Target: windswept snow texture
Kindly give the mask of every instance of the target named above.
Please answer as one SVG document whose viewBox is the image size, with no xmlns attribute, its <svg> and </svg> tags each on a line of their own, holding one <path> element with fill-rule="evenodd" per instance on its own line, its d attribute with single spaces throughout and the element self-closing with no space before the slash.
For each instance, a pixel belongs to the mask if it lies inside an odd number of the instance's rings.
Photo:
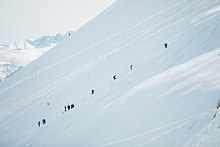
<svg viewBox="0 0 220 147">
<path fill-rule="evenodd" d="M 150 2 L 145 0 L 118 0 L 105 11 L 72 35 L 28 66 L 20 70 L 0 84 L 0 146 L 5 147 L 62 147 L 70 146 L 77 147 L 180 147 L 192 147 L 203 141 L 202 147 L 218 146 L 220 139 L 219 134 L 210 130 L 206 134 L 216 138 L 209 143 L 202 134 L 204 129 L 211 124 L 219 122 L 219 116 L 213 119 L 216 110 L 215 106 L 219 95 L 220 85 L 220 22 L 219 0 L 155 0 Z M 64 110 L 64 106 L 74 103 L 76 107 L 66 112 Z M 46 119 L 48 124 L 38 127 L 38 121 Z M 164 48 L 164 43 L 168 43 L 168 47 Z M 92 88 L 95 93 L 91 95 Z M 133 65 L 132 71 L 129 65 Z M 112 79 L 116 74 L 116 80 Z"/>
<path fill-rule="evenodd" d="M 216 117 L 206 126 L 194 137 L 184 146 L 186 147 L 219 147 L 220 143 L 219 139 L 220 133 L 220 115 L 219 110 L 216 114 Z"/>
</svg>

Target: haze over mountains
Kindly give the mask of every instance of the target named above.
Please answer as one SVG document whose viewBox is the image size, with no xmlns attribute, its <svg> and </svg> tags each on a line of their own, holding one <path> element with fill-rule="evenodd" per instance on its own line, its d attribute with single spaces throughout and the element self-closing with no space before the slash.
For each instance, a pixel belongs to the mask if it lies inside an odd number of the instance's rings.
<svg viewBox="0 0 220 147">
<path fill-rule="evenodd" d="M 59 147 L 64 146 L 87 147 L 218 147 L 220 140 L 220 114 L 216 107 L 219 96 L 220 84 L 220 0 L 156 0 L 152 1 L 140 0 L 119 0 L 101 14 L 38 59 L 0 83 L 0 145 L 4 147 L 22 147 L 26 146 L 37 147 Z M 74 103 L 75 108 L 65 111 L 66 106 Z M 46 119 L 46 124 L 42 124 L 42 119 Z M 167 49 L 163 43 L 168 43 Z M 91 90 L 95 91 L 91 96 Z M 115 74 L 116 80 L 112 79 Z"/>
<path fill-rule="evenodd" d="M 74 32 L 67 32 L 65 35 L 59 34 L 58 34 L 54 36 L 44 36 L 34 40 L 28 39 L 24 41 L 17 41 L 17 42 L 5 45 L 0 45 L 0 81 L 1 81 L 23 67 L 24 67 L 29 64 L 33 61 L 52 48 L 61 42 L 68 36 L 69 36 L 69 33 L 71 34 Z"/>
</svg>

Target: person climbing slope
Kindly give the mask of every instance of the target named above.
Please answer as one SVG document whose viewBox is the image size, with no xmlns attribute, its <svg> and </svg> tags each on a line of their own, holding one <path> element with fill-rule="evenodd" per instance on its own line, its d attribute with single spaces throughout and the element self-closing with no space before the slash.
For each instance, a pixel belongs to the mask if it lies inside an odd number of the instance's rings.
<svg viewBox="0 0 220 147">
<path fill-rule="evenodd" d="M 116 80 L 116 75 L 115 76 L 114 74 L 113 79 Z"/>
<path fill-rule="evenodd" d="M 168 44 L 166 43 L 164 43 L 164 47 L 167 48 L 168 48 Z"/>
<path fill-rule="evenodd" d="M 40 127 L 40 121 L 38 121 L 38 127 Z"/>
<path fill-rule="evenodd" d="M 71 109 L 75 108 L 74 107 L 74 104 L 71 104 Z"/>
<path fill-rule="evenodd" d="M 94 90 L 92 88 L 91 93 L 92 96 L 94 94 Z"/>
<path fill-rule="evenodd" d="M 68 103 L 67 109 L 70 110 L 70 105 Z"/>
<path fill-rule="evenodd" d="M 42 119 L 42 124 L 46 125 L 44 124 L 46 124 L 46 119 Z"/>
<path fill-rule="evenodd" d="M 133 69 L 133 65 L 130 65 L 130 69 L 132 70 Z"/>
</svg>

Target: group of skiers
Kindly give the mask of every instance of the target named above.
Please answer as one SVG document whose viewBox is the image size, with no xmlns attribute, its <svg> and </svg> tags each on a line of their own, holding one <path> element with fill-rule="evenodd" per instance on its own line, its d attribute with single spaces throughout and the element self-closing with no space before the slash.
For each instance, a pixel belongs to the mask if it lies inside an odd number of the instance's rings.
<svg viewBox="0 0 220 147">
<path fill-rule="evenodd" d="M 65 112 L 71 110 L 69 109 L 73 109 L 75 107 L 74 104 L 70 104 L 72 105 L 68 104 L 67 107 L 65 104 L 64 109 Z M 95 94 L 95 90 L 93 88 L 91 91 L 91 95 L 94 95 Z M 45 125 L 46 123 L 46 119 L 42 119 L 42 124 Z M 167 48 L 168 48 L 168 44 L 166 43 L 164 43 L 164 47 Z M 130 70 L 133 70 L 133 66 L 131 63 L 130 68 Z M 114 75 L 113 78 L 113 80 L 116 80 L 116 75 Z M 41 124 L 41 121 L 39 121 L 38 124 L 39 128 Z M 70 32 L 68 35 L 70 36 Z M 49 103 L 46 104 L 49 105 Z"/>
<path fill-rule="evenodd" d="M 65 104 L 64 109 L 65 112 L 70 110 L 71 109 L 72 109 L 76 106 L 73 104 L 70 105 L 69 103 L 67 106 Z"/>
<path fill-rule="evenodd" d="M 95 91 L 93 88 L 91 91 L 91 95 L 92 95 L 96 92 Z M 117 79 L 115 74 L 112 78 L 114 79 L 112 80 L 116 80 Z M 131 71 L 133 69 L 133 65 L 131 63 L 130 67 Z"/>
<path fill-rule="evenodd" d="M 94 95 L 95 91 L 93 88 L 91 91 L 91 95 Z M 164 47 L 167 48 L 168 48 L 168 43 L 164 43 Z M 130 68 L 130 70 L 133 70 L 133 65 L 131 63 Z M 114 75 L 113 78 L 113 80 L 116 80 L 116 75 Z"/>
<path fill-rule="evenodd" d="M 65 112 L 70 110 L 71 109 L 72 109 L 76 106 L 73 104 L 70 105 L 69 103 L 67 106 L 65 104 L 64 109 Z M 38 121 L 38 127 L 42 126 L 41 125 L 41 122 L 44 126 L 46 123 L 46 119 L 42 119 L 42 122 L 40 121 Z"/>
<path fill-rule="evenodd" d="M 46 119 L 42 119 L 42 124 L 45 125 L 46 123 Z M 41 121 L 38 121 L 38 127 L 42 126 L 41 125 Z"/>
</svg>

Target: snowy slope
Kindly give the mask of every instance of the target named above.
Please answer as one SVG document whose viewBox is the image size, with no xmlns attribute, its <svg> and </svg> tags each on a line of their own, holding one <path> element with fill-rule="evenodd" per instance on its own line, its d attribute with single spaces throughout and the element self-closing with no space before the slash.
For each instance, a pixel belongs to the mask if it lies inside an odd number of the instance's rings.
<svg viewBox="0 0 220 147">
<path fill-rule="evenodd" d="M 61 42 L 67 37 L 69 36 L 69 33 L 73 33 L 74 32 L 69 32 L 64 35 L 60 34 L 58 34 L 54 36 L 44 36 L 34 40 L 27 39 L 26 41 L 17 41 L 17 42 L 6 45 L 0 45 L 0 64 L 1 68 L 0 73 L 0 79 L 3 79 L 9 76 L 16 71 L 21 68 L 29 64 L 33 61 L 40 57 L 43 54 Z M 7 64 L 3 63 L 7 62 Z"/>
<path fill-rule="evenodd" d="M 210 0 L 206 1 L 196 0 L 157 0 L 150 2 L 143 0 L 119 0 L 104 12 L 68 38 L 28 66 L 20 70 L 15 74 L 0 84 L 0 145 L 4 147 L 22 147 L 26 146 L 37 147 L 41 146 L 48 147 L 72 146 L 77 147 L 132 147 L 136 146 L 157 147 L 178 147 L 186 145 L 211 122 L 215 112 L 215 108 L 220 88 L 220 40 L 220 15 L 220 0 Z M 64 106 L 72 103 L 76 104 L 74 109 L 64 112 Z M 47 124 L 38 127 L 37 121 L 47 119 Z M 164 42 L 168 42 L 168 49 L 163 46 Z M 91 89 L 95 89 L 95 95 L 90 94 Z M 211 142 L 216 146 L 219 140 Z M 117 79 L 113 80 L 112 75 L 116 75 Z M 133 69 L 128 68 L 132 63 Z M 217 138 L 218 134 L 212 134 Z"/>
<path fill-rule="evenodd" d="M 216 116 L 210 123 L 206 126 L 197 134 L 185 145 L 185 147 L 189 147 L 193 146 L 194 147 L 219 147 L 220 143 L 219 137 L 220 135 L 220 115 L 219 111 L 217 111 Z"/>
</svg>

